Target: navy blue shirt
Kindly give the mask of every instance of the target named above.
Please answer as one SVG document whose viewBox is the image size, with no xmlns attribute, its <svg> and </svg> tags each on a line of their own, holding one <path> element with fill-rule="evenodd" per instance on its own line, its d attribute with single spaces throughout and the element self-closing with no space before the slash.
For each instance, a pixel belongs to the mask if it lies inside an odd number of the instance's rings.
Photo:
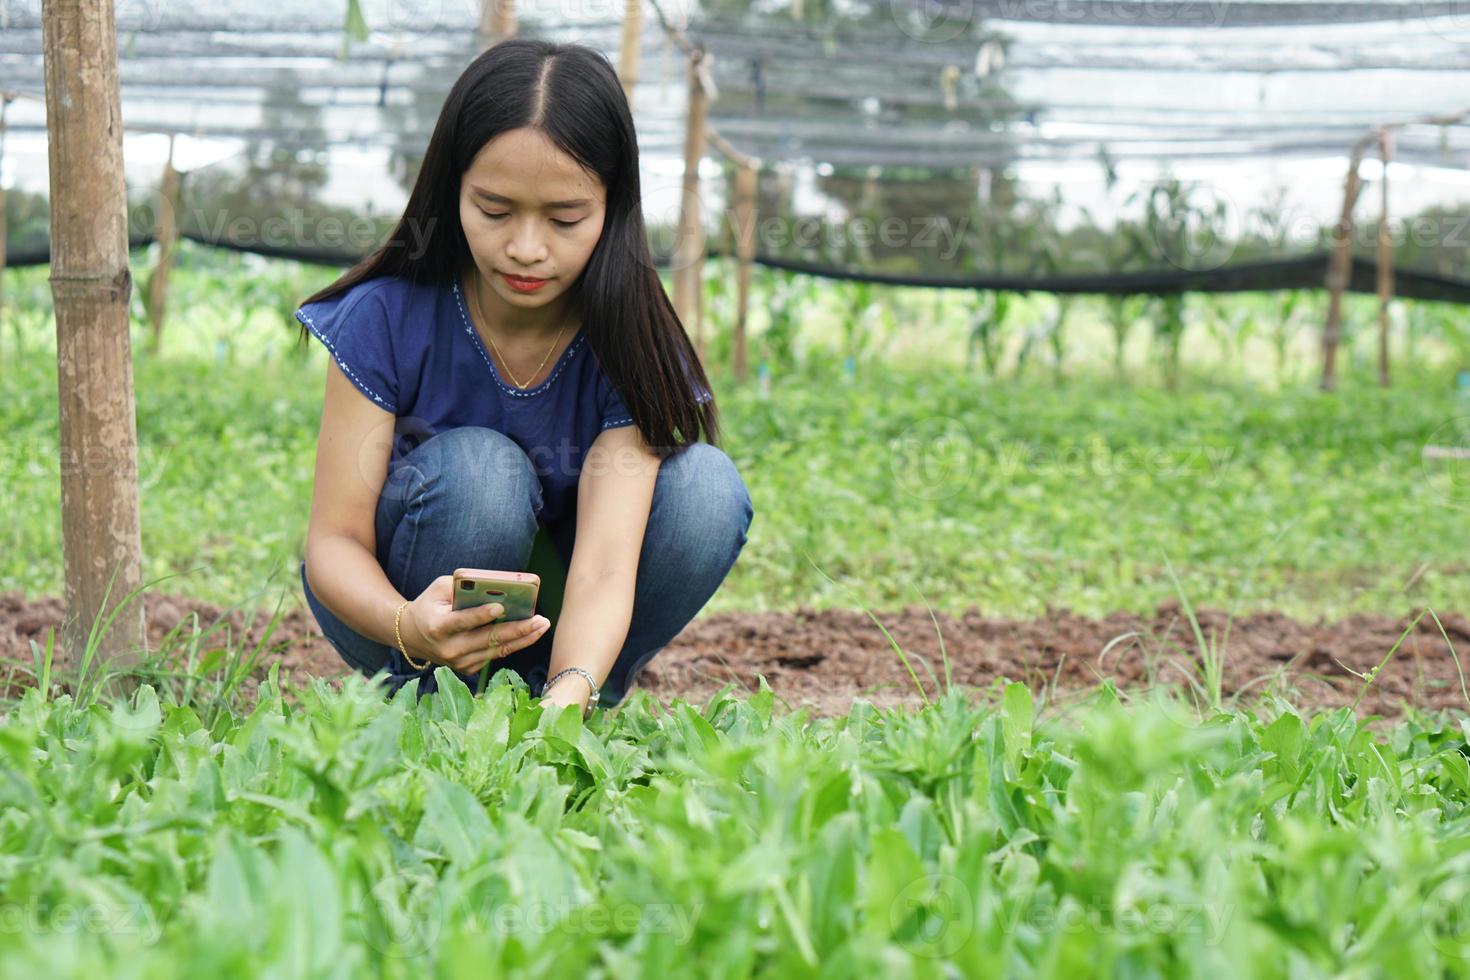
<svg viewBox="0 0 1470 980">
<path fill-rule="evenodd" d="M 462 426 L 482 426 L 505 434 L 526 452 L 538 473 L 543 493 L 542 523 L 551 524 L 574 514 L 577 483 L 584 455 L 603 429 L 634 424 L 621 396 L 602 369 L 580 327 L 543 382 L 523 391 L 502 379 L 469 316 L 457 276 L 444 283 L 418 282 L 392 276 L 369 279 L 328 300 L 304 305 L 294 314 L 327 348 L 347 378 L 374 403 L 395 415 L 395 436 L 388 466 L 390 474 L 402 458 L 433 435 Z M 693 385 L 700 403 L 710 399 L 708 388 Z"/>
</svg>

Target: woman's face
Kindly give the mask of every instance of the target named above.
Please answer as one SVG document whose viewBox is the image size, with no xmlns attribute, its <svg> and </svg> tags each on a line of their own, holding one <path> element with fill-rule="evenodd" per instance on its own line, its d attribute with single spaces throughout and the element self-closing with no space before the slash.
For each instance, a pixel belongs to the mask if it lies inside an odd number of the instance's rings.
<svg viewBox="0 0 1470 980">
<path fill-rule="evenodd" d="M 544 307 L 566 294 L 588 263 L 603 228 L 606 194 L 601 182 L 539 131 L 528 127 L 504 132 L 486 144 L 463 175 L 459 203 L 462 226 L 477 267 L 488 283 L 487 304 L 491 293 L 514 307 L 529 309 Z M 545 282 L 531 291 L 515 288 L 507 277 Z"/>
</svg>

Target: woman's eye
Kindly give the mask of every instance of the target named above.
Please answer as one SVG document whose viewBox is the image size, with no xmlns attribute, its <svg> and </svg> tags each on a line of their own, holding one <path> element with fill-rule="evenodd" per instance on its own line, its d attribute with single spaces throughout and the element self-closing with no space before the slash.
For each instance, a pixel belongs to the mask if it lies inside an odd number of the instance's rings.
<svg viewBox="0 0 1470 980">
<path fill-rule="evenodd" d="M 552 219 L 553 224 L 565 228 L 570 228 L 580 224 L 583 219 L 568 220 Z M 481 213 L 490 220 L 499 220 L 508 217 L 508 213 L 496 213 L 486 212 L 482 209 Z"/>
</svg>

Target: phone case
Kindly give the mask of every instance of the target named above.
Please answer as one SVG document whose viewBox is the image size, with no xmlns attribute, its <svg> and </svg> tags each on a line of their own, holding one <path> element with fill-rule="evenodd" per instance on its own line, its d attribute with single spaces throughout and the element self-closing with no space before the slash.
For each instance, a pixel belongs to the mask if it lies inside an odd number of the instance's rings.
<svg viewBox="0 0 1470 980">
<path fill-rule="evenodd" d="M 534 615 L 540 580 L 537 574 L 526 572 L 513 572 L 459 567 L 453 574 L 454 610 L 465 609 L 497 601 L 504 605 L 506 611 L 497 621 L 528 619 Z"/>
</svg>

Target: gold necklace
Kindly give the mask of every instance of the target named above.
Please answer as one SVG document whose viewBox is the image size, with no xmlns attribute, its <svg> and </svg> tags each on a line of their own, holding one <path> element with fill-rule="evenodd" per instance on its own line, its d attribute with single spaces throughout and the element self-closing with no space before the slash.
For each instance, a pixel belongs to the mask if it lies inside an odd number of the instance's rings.
<svg viewBox="0 0 1470 980">
<path fill-rule="evenodd" d="M 509 367 L 508 362 L 495 343 L 487 328 L 486 334 L 496 355 L 500 358 L 505 372 L 518 389 L 525 390 L 529 383 L 523 384 L 516 379 Z M 556 347 L 571 317 L 567 317 L 564 322 L 546 355 L 533 373 L 530 380 L 534 380 L 540 372 Z M 475 312 L 481 323 L 489 325 L 481 310 L 478 297 L 478 278 L 472 296 Z"/>
</svg>

